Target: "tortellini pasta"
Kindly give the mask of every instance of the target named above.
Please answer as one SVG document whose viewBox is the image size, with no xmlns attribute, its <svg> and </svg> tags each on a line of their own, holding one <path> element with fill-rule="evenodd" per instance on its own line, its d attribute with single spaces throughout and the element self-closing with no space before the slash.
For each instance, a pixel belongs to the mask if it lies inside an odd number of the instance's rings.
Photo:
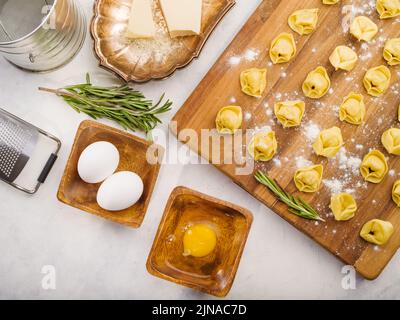
<svg viewBox="0 0 400 320">
<path fill-rule="evenodd" d="M 234 134 L 236 130 L 240 128 L 242 124 L 242 111 L 241 107 L 237 106 L 226 106 L 221 109 L 218 113 L 216 119 L 216 127 L 219 133 L 224 134 Z"/>
<path fill-rule="evenodd" d="M 332 195 L 330 205 L 330 207 L 335 218 L 335 220 L 340 221 L 345 221 L 349 220 L 354 217 L 355 214 L 357 210 L 357 205 L 355 200 L 352 195 L 351 195 L 347 193 L 339 193 L 341 194 L 336 194 Z"/>
<path fill-rule="evenodd" d="M 378 31 L 378 26 L 371 20 L 368 17 L 364 16 L 359 16 L 355 18 L 351 24 L 350 29 L 350 33 L 356 38 L 361 41 L 370 41 L 374 38 Z"/>
<path fill-rule="evenodd" d="M 312 33 L 315 29 L 318 22 L 318 15 L 319 9 L 305 9 L 301 10 L 298 10 L 292 13 L 289 18 L 288 23 L 292 30 L 296 32 L 301 35 L 306 35 Z"/>
<path fill-rule="evenodd" d="M 392 191 L 392 199 L 396 204 L 396 205 L 400 207 L 400 180 L 398 180 L 393 184 Z"/>
<path fill-rule="evenodd" d="M 365 106 L 363 95 L 352 92 L 347 96 L 345 97 L 342 104 L 339 109 L 339 117 L 341 121 L 345 121 L 351 124 L 358 125 L 362 124 L 365 116 L 366 111 Z"/>
<path fill-rule="evenodd" d="M 391 128 L 387 130 L 382 134 L 381 141 L 388 153 L 396 155 L 400 155 L 400 129 L 396 128 Z"/>
<path fill-rule="evenodd" d="M 383 180 L 386 175 L 388 171 L 388 167 L 387 162 L 384 155 L 380 151 L 376 150 L 373 150 L 366 155 L 365 155 L 361 164 L 360 169 L 361 174 L 366 181 L 373 183 L 379 183 Z"/>
<path fill-rule="evenodd" d="M 267 70 L 265 69 L 252 68 L 242 71 L 240 77 L 240 81 L 242 90 L 245 94 L 256 97 L 261 97 L 266 87 L 267 81 Z"/>
<path fill-rule="evenodd" d="M 317 192 L 320 187 L 322 179 L 323 173 L 323 165 L 314 165 L 307 167 L 301 168 L 297 170 L 294 176 L 294 181 L 296 186 L 299 191 L 308 193 Z"/>
<path fill-rule="evenodd" d="M 250 155 L 257 161 L 267 161 L 271 160 L 276 153 L 278 147 L 275 135 L 275 132 L 271 131 L 269 132 L 263 132 L 255 134 L 250 143 L 248 150 Z"/>
<path fill-rule="evenodd" d="M 382 66 L 375 67 L 368 70 L 365 75 L 363 81 L 364 86 L 368 93 L 372 96 L 378 97 L 385 93 L 388 88 L 390 84 L 391 77 L 391 73 L 389 69 L 385 66 L 381 65 Z"/>
<path fill-rule="evenodd" d="M 340 1 L 338 0 L 322 0 L 322 3 L 324 4 L 331 5 L 336 4 Z"/>
<path fill-rule="evenodd" d="M 276 37 L 272 42 L 269 53 L 271 59 L 274 64 L 284 63 L 290 61 L 296 54 L 297 50 L 295 41 L 293 35 L 288 33 L 282 33 Z"/>
<path fill-rule="evenodd" d="M 298 100 L 296 101 L 289 101 L 279 102 L 274 105 L 274 112 L 278 120 L 283 126 L 285 128 L 299 126 L 305 111 L 305 102 Z"/>
<path fill-rule="evenodd" d="M 400 0 L 377 0 L 376 3 L 376 8 L 379 14 L 381 19 L 386 19 L 395 17 L 400 15 Z"/>
<path fill-rule="evenodd" d="M 384 58 L 390 66 L 400 65 L 400 38 L 394 38 L 386 41 L 384 48 L 383 55 Z"/>
<path fill-rule="evenodd" d="M 389 221 L 385 221 L 377 219 L 373 219 L 364 224 L 360 232 L 360 236 L 365 240 L 371 243 L 378 245 L 383 245 L 389 240 L 392 235 L 394 231 L 394 227 Z"/>
<path fill-rule="evenodd" d="M 338 153 L 340 149 L 343 145 L 343 140 L 340 128 L 336 127 L 332 127 L 332 128 L 321 131 L 319 135 L 316 140 L 312 146 L 316 154 L 327 157 L 334 157 Z"/>
<path fill-rule="evenodd" d="M 324 67 L 319 66 L 308 74 L 302 86 L 303 93 L 308 97 L 313 99 L 317 99 L 322 97 L 330 90 L 331 82 L 326 70 Z"/>
<path fill-rule="evenodd" d="M 354 68 L 358 60 L 358 57 L 355 51 L 348 47 L 343 45 L 335 48 L 329 59 L 331 63 L 335 68 L 335 70 L 342 69 L 340 70 L 350 71 Z"/>
</svg>

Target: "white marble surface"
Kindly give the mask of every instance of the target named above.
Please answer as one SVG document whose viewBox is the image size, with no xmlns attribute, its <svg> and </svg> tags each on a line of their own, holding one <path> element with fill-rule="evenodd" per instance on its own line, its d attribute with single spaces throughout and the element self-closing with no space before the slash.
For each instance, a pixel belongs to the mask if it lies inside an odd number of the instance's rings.
<svg viewBox="0 0 400 320">
<path fill-rule="evenodd" d="M 379 278 L 371 282 L 357 277 L 357 288 L 353 290 L 344 290 L 341 285 L 343 265 L 337 259 L 271 212 L 210 165 L 163 165 L 145 220 L 141 228 L 136 230 L 120 226 L 64 205 L 57 201 L 56 193 L 77 127 L 86 116 L 77 114 L 56 97 L 37 91 L 38 85 L 56 87 L 84 80 L 84 72 L 89 71 L 97 81 L 107 81 L 113 77 L 97 67 L 97 61 L 92 52 L 92 40 L 88 36 L 84 47 L 74 61 L 62 69 L 48 74 L 32 74 L 20 71 L 0 58 L 0 106 L 57 135 L 63 142 L 60 157 L 46 182 L 36 196 L 28 196 L 0 183 L 0 299 L 70 299 L 95 298 L 118 299 L 186 299 L 195 298 L 206 299 L 210 297 L 151 276 L 146 272 L 145 263 L 167 199 L 173 188 L 178 185 L 184 185 L 232 202 L 250 209 L 254 215 L 254 221 L 233 288 L 228 297 L 232 299 L 311 298 L 355 298 L 359 299 L 380 298 L 400 298 L 400 254 L 396 255 Z M 162 118 L 166 124 L 172 117 L 231 40 L 260 1 L 256 0 L 238 0 L 238 4 L 226 17 L 207 43 L 200 57 L 187 68 L 177 72 L 168 80 L 137 86 L 147 94 L 155 98 L 164 91 L 175 102 L 173 111 Z M 44 265 L 53 265 L 56 271 L 56 290 L 44 290 L 41 284 L 43 276 L 41 270 Z M 91 16 L 92 0 L 81 0 L 87 14 Z M 165 124 L 161 129 L 167 131 Z"/>
</svg>

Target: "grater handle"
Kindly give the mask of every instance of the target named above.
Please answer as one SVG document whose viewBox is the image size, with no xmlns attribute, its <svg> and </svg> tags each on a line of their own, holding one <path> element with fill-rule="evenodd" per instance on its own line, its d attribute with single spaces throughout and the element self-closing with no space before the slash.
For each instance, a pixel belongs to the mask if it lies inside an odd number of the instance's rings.
<svg viewBox="0 0 400 320">
<path fill-rule="evenodd" d="M 58 157 L 56 154 L 52 153 L 46 163 L 38 179 L 39 184 L 40 183 L 44 183 L 54 164 Z"/>
</svg>

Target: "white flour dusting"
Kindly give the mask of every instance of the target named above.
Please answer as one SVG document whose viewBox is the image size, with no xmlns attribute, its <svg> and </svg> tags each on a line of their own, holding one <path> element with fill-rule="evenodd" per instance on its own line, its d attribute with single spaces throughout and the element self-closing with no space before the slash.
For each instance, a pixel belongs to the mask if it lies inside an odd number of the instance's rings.
<svg viewBox="0 0 400 320">
<path fill-rule="evenodd" d="M 313 165 L 313 163 L 307 159 L 302 156 L 299 156 L 295 158 L 296 163 L 296 167 L 299 168 L 307 167 Z"/>
<path fill-rule="evenodd" d="M 358 157 L 354 155 L 351 155 L 344 147 L 342 148 L 341 148 L 338 154 L 339 164 L 339 169 L 344 170 L 348 170 L 354 176 L 360 175 L 359 174 L 359 168 L 361 164 L 362 160 Z"/>
<path fill-rule="evenodd" d="M 273 162 L 275 166 L 280 167 L 281 167 L 282 164 L 280 159 L 276 157 L 274 159 L 273 157 Z"/>
<path fill-rule="evenodd" d="M 272 131 L 272 130 L 271 126 L 263 126 L 259 127 L 257 126 L 254 128 L 255 132 L 254 131 L 255 135 L 257 133 L 264 132 L 268 132 Z"/>
<path fill-rule="evenodd" d="M 337 194 L 342 192 L 344 186 L 343 182 L 338 179 L 332 178 L 330 179 L 324 179 L 323 182 L 325 186 L 329 189 L 332 194 Z"/>
<path fill-rule="evenodd" d="M 230 65 L 237 65 L 241 62 L 241 58 L 237 56 L 233 56 L 229 58 L 228 61 Z"/>
<path fill-rule="evenodd" d="M 247 49 L 244 55 L 245 59 L 248 61 L 253 61 L 257 59 L 259 55 L 259 51 L 254 49 Z"/>
<path fill-rule="evenodd" d="M 306 138 L 310 141 L 314 141 L 318 136 L 320 132 L 321 131 L 319 126 L 316 124 L 312 122 L 309 122 L 304 129 L 304 131 Z"/>
</svg>

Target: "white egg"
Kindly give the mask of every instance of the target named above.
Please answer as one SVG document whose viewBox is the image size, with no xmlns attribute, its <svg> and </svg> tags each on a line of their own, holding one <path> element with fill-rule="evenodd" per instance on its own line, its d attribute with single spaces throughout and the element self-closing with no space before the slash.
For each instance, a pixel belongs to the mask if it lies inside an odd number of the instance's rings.
<svg viewBox="0 0 400 320">
<path fill-rule="evenodd" d="M 120 156 L 117 148 L 111 143 L 104 141 L 101 141 L 88 145 L 81 154 L 78 163 L 77 167 L 78 173 L 82 180 L 88 183 L 98 183 L 104 181 L 108 177 L 112 175 L 116 170 L 119 164 Z"/>
<path fill-rule="evenodd" d="M 126 209 L 135 204 L 140 198 L 143 192 L 143 180 L 135 173 L 127 171 L 121 171 L 123 172 L 118 172 L 107 178 L 101 185 L 97 193 L 97 203 L 102 208 L 109 211 L 118 211 Z"/>
</svg>

